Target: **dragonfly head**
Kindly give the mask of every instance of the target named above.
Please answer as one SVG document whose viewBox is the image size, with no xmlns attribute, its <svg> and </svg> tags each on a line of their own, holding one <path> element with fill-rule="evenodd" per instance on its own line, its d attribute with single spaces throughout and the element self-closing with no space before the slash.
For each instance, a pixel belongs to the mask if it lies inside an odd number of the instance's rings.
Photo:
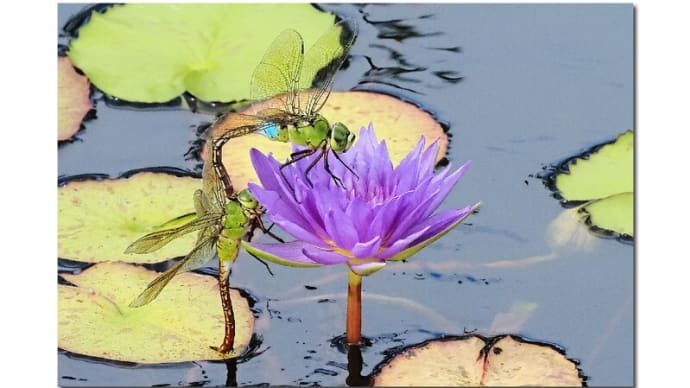
<svg viewBox="0 0 690 388">
<path fill-rule="evenodd" d="M 345 152 L 355 143 L 356 135 L 352 132 L 343 124 L 339 122 L 337 122 L 332 125 L 331 132 L 331 137 L 330 141 L 331 149 L 337 152 Z"/>
<path fill-rule="evenodd" d="M 243 189 L 238 193 L 237 198 L 240 204 L 246 209 L 256 209 L 258 206 L 258 201 L 248 189 Z"/>
</svg>

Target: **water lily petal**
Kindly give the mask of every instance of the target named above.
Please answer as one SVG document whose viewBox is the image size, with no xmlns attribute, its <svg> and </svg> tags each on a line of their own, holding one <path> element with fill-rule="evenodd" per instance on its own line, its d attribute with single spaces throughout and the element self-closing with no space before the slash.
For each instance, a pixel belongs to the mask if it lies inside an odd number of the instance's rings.
<svg viewBox="0 0 690 388">
<path fill-rule="evenodd" d="M 379 235 L 380 230 L 371 230 L 373 220 L 376 214 L 372 210 L 371 205 L 360 198 L 354 198 L 347 204 L 344 212 L 344 216 L 351 220 L 352 224 L 357 226 L 358 241 L 368 241 L 373 237 Z"/>
<path fill-rule="evenodd" d="M 389 260 L 400 252 L 406 249 L 411 246 L 413 242 L 419 239 L 431 226 L 426 226 L 426 227 L 415 232 L 410 234 L 404 238 L 399 238 L 395 240 L 393 244 L 388 247 L 378 254 L 378 257 Z"/>
<path fill-rule="evenodd" d="M 313 224 L 304 218 L 302 212 L 289 201 L 284 201 L 280 194 L 274 191 L 265 190 L 253 183 L 249 183 L 249 189 L 258 201 L 267 209 L 267 213 L 271 218 L 273 222 L 279 225 L 286 230 L 294 226 L 299 230 L 314 235 Z"/>
<path fill-rule="evenodd" d="M 426 231 L 414 241 L 410 244 L 415 246 L 418 242 L 426 240 L 443 231 L 451 225 L 457 222 L 458 219 L 464 219 L 467 215 L 473 211 L 473 206 L 468 206 L 459 210 L 447 210 L 428 218 L 410 230 L 410 235 L 420 230 Z"/>
<path fill-rule="evenodd" d="M 338 264 L 346 262 L 350 260 L 351 258 L 343 255 L 333 250 L 323 249 L 313 246 L 305 246 L 302 250 L 303 254 L 308 257 L 312 261 L 327 265 Z"/>
<path fill-rule="evenodd" d="M 349 251 L 358 241 L 358 235 L 357 230 L 350 220 L 338 209 L 331 209 L 326 213 L 325 222 L 325 227 L 328 234 L 338 247 L 344 250 Z"/>
<path fill-rule="evenodd" d="M 385 261 L 378 261 L 374 262 L 370 262 L 358 264 L 354 264 L 348 261 L 349 268 L 355 273 L 360 276 L 368 276 L 381 269 L 386 265 Z"/>
<path fill-rule="evenodd" d="M 439 145 L 439 139 L 436 139 L 422 154 L 420 159 L 419 170 L 419 174 L 424 175 L 433 174 L 433 170 L 435 166 L 436 154 L 438 153 Z"/>
<path fill-rule="evenodd" d="M 322 216 L 319 212 L 319 209 L 317 204 L 321 202 L 318 197 L 313 191 L 306 193 L 302 199 L 299 210 L 301 215 L 316 235 L 322 236 L 326 236 L 327 234 Z"/>
<path fill-rule="evenodd" d="M 361 243 L 356 243 L 351 250 L 352 255 L 358 258 L 369 258 L 374 257 L 380 247 L 382 241 L 382 237 L 376 236 L 369 241 Z"/>
<path fill-rule="evenodd" d="M 412 188 L 416 187 L 419 176 L 419 167 L 418 169 L 419 162 L 425 143 L 424 137 L 421 138 L 414 150 L 413 150 L 403 159 L 395 170 L 399 178 L 398 187 L 398 193 L 409 190 Z"/>
<path fill-rule="evenodd" d="M 271 221 L 280 226 L 283 230 L 299 240 L 320 246 L 327 247 L 328 245 L 323 239 L 324 235 L 315 234 L 311 229 L 306 229 L 300 226 L 299 224 L 291 222 L 289 219 L 285 218 L 281 215 L 271 215 Z"/>
<path fill-rule="evenodd" d="M 271 191 L 282 191 L 276 172 L 280 166 L 278 162 L 274 159 L 261 153 L 261 152 L 253 147 L 250 151 L 250 158 L 259 179 L 264 189 Z"/>
<path fill-rule="evenodd" d="M 256 149 L 252 148 L 250 151 L 250 158 L 264 189 L 278 193 L 283 201 L 289 204 L 298 205 L 302 191 L 297 188 L 304 187 L 304 183 L 300 186 L 300 181 L 303 174 L 294 171 L 294 169 L 286 168 L 281 171 L 280 166 L 283 165 L 270 154 L 266 156 Z M 286 180 L 292 182 L 293 187 L 289 187 Z"/>
<path fill-rule="evenodd" d="M 458 181 L 467 171 L 472 163 L 472 161 L 468 161 L 454 172 L 446 177 L 445 174 L 449 170 L 450 166 L 441 173 L 437 174 L 438 182 L 436 182 L 437 178 L 435 177 L 431 184 L 437 186 L 439 190 L 431 199 L 429 206 L 430 211 L 423 216 L 424 217 L 428 216 L 442 203 Z"/>
<path fill-rule="evenodd" d="M 465 216 L 457 220 L 457 221 L 450 225 L 440 232 L 425 240 L 419 241 L 415 241 L 415 245 L 414 245 L 388 257 L 387 260 L 396 261 L 405 259 L 413 255 L 423 248 L 434 242 L 443 236 L 451 230 L 470 215 L 472 212 L 480 207 L 480 203 L 471 206 L 471 211 L 466 213 Z"/>
<path fill-rule="evenodd" d="M 303 250 L 310 244 L 299 241 L 295 241 L 281 244 L 249 243 L 243 240 L 241 243 L 244 249 L 251 254 L 268 261 L 281 265 L 295 267 L 317 267 L 323 265 L 304 255 Z"/>
<path fill-rule="evenodd" d="M 390 235 L 390 240 L 394 241 L 402 237 L 402 235 L 412 227 L 424 219 L 424 215 L 428 213 L 431 203 L 436 192 L 429 193 L 421 191 L 411 193 L 411 199 L 415 200 L 412 204 L 417 204 L 412 208 L 408 209 L 400 215 L 393 225 Z"/>
</svg>

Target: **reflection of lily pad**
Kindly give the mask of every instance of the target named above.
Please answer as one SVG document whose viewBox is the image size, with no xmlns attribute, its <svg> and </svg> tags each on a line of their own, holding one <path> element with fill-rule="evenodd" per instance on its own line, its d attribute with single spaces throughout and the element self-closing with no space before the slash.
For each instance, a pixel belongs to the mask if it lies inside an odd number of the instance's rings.
<svg viewBox="0 0 690 388">
<path fill-rule="evenodd" d="M 270 43 L 283 29 L 294 28 L 301 32 L 307 48 L 332 24 L 335 16 L 319 11 L 309 4 L 155 4 L 135 3 L 110 8 L 103 14 L 92 12 L 90 21 L 80 29 L 78 38 L 72 41 L 68 54 L 76 64 L 98 88 L 111 95 L 133 102 L 165 102 L 175 98 L 186 90 L 204 101 L 231 101 L 249 98 L 250 76 Z"/>
<path fill-rule="evenodd" d="M 61 275 L 68 281 L 78 287 L 58 285 L 58 347 L 79 354 L 113 360 L 143 363 L 164 363 L 200 360 L 216 360 L 238 356 L 247 346 L 253 333 L 254 318 L 247 301 L 237 290 L 231 290 L 236 325 L 235 352 L 223 356 L 208 347 L 220 345 L 224 335 L 224 320 L 217 282 L 214 277 L 190 273 L 182 273 L 174 278 L 155 301 L 143 307 L 133 308 L 127 306 L 158 274 L 140 267 L 122 263 L 99 263 L 77 275 Z"/>
<path fill-rule="evenodd" d="M 58 140 L 67 140 L 79 130 L 83 119 L 92 107 L 92 103 L 89 97 L 89 82 L 87 78 L 77 73 L 72 65 L 71 60 L 67 57 L 58 57 Z"/>
<path fill-rule="evenodd" d="M 567 172 L 560 172 L 549 178 L 554 189 L 563 200 L 570 203 L 584 203 L 578 213 L 586 217 L 586 222 L 597 228 L 613 232 L 625 236 L 633 236 L 634 188 L 634 132 L 626 131 L 613 142 L 597 146 L 583 154 L 569 159 L 558 168 Z"/>
<path fill-rule="evenodd" d="M 342 122 L 358 136 L 361 127 L 366 127 L 372 121 L 378 139 L 386 141 L 392 161 L 396 164 L 414 148 L 423 134 L 428 140 L 427 145 L 434 140 L 441 139 L 437 161 L 445 157 L 448 143 L 448 139 L 443 129 L 430 114 L 411 104 L 386 95 L 359 91 L 355 92 L 332 92 L 320 113 L 331 122 Z M 290 144 L 273 141 L 259 134 L 252 134 L 230 140 L 224 147 L 223 162 L 227 168 L 236 189 L 246 187 L 247 182 L 257 182 L 257 178 L 250 161 L 249 152 L 251 148 L 256 148 L 265 153 L 272 152 L 278 160 L 287 159 L 292 149 Z M 230 114 L 215 125 L 211 135 L 216 136 L 220 135 L 224 128 L 232 128 L 242 125 L 242 116 Z M 276 103 L 272 99 L 252 105 L 240 113 L 254 114 Z"/>
<path fill-rule="evenodd" d="M 151 263 L 164 261 L 171 258 L 186 255 L 194 245 L 196 237 L 195 232 L 176 239 L 158 251 L 147 254 L 128 255 L 123 253 L 129 244 L 175 217 L 194 211 L 193 202 L 193 192 L 201 187 L 201 180 L 189 177 L 179 177 L 163 173 L 143 172 L 126 179 L 79 180 L 71 181 L 58 189 L 58 257 L 66 259 L 87 262 L 115 261 L 119 260 L 140 263 Z"/>
<path fill-rule="evenodd" d="M 500 336 L 488 339 L 478 336 L 468 336 L 429 341 L 406 349 L 392 359 L 377 367 L 373 385 L 378 386 L 569 386 L 583 386 L 584 382 L 576 363 L 566 358 L 562 352 L 547 344 L 528 342 L 516 336 Z"/>
</svg>

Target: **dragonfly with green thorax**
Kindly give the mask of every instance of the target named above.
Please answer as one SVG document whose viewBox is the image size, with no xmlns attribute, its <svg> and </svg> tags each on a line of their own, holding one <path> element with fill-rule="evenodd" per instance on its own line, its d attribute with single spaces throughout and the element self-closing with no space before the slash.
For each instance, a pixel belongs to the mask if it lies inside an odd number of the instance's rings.
<svg viewBox="0 0 690 388">
<path fill-rule="evenodd" d="M 214 124 L 213 133 L 222 133 L 213 140 L 213 157 L 220 166 L 220 175 L 229 189 L 227 174 L 222 163 L 222 148 L 230 139 L 252 133 L 259 133 L 275 141 L 288 142 L 305 148 L 291 154 L 289 159 L 281 168 L 318 153 L 305 171 L 307 183 L 311 184 L 307 173 L 322 159 L 326 170 L 337 185 L 342 186 L 342 182 L 329 168 L 329 152 L 352 173 L 352 169 L 340 159 L 339 153 L 347 152 L 355 140 L 355 135 L 341 122 L 331 123 L 319 113 L 330 94 L 336 73 L 346 58 L 356 38 L 357 33 L 355 24 L 348 25 L 347 21 L 340 21 L 324 33 L 305 54 L 302 36 L 297 31 L 290 29 L 283 31 L 271 44 L 253 74 L 250 87 L 250 99 L 255 100 L 265 100 L 274 96 L 275 103 L 254 115 L 232 114 L 241 124 L 228 127 L 224 116 Z M 338 38 L 340 45 L 333 43 Z"/>
<path fill-rule="evenodd" d="M 148 234 L 138 239 L 127 248 L 125 253 L 145 254 L 155 251 L 177 238 L 197 230 L 198 236 L 194 248 L 183 258 L 148 284 L 147 288 L 131 303 L 129 307 L 141 307 L 153 301 L 177 274 L 201 267 L 217 253 L 219 262 L 218 279 L 225 321 L 225 335 L 221 346 L 212 348 L 222 353 L 227 353 L 233 350 L 235 331 L 235 325 L 228 281 L 231 267 L 238 255 L 240 242 L 244 238 L 250 241 L 257 228 L 277 239 L 284 242 L 265 228 L 261 219 L 263 209 L 251 193 L 246 189 L 227 197 L 225 188 L 218 176 L 218 168 L 210 161 L 204 164 L 202 180 L 204 188 L 194 191 L 194 205 L 196 212 L 183 215 L 162 225 L 178 224 L 183 221 L 190 220 L 179 227 L 171 227 Z"/>
</svg>

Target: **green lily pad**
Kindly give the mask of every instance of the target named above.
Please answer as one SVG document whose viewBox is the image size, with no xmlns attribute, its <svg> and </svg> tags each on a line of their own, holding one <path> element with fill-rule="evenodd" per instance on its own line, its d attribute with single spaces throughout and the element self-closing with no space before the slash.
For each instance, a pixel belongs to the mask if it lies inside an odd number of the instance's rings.
<svg viewBox="0 0 690 388">
<path fill-rule="evenodd" d="M 140 263 L 154 263 L 185 255 L 195 246 L 196 234 L 192 233 L 174 240 L 164 247 L 153 253 L 132 255 L 123 253 L 128 246 L 137 239 L 164 226 L 169 221 L 177 217 L 194 211 L 193 202 L 193 192 L 202 186 L 201 179 L 186 177 L 178 177 L 167 173 L 141 172 L 128 178 L 76 180 L 58 188 L 58 257 L 81 262 L 122 261 Z"/>
<path fill-rule="evenodd" d="M 79 129 L 83 120 L 92 107 L 92 102 L 89 97 L 90 84 L 87 78 L 77 73 L 72 65 L 71 60 L 67 57 L 58 57 L 58 141 L 66 140 L 73 136 Z"/>
<path fill-rule="evenodd" d="M 604 230 L 618 234 L 623 237 L 634 235 L 633 215 L 634 207 L 634 132 L 626 131 L 618 137 L 615 141 L 597 146 L 583 154 L 569 159 L 561 167 L 568 172 L 560 172 L 551 177 L 553 188 L 566 203 L 584 203 L 577 213 L 583 216 L 585 222 L 598 230 Z"/>
<path fill-rule="evenodd" d="M 448 138 L 440 124 L 428 113 L 412 104 L 387 95 L 358 91 L 332 92 L 319 113 L 331 122 L 341 122 L 358 136 L 361 127 L 366 127 L 372 122 L 379 140 L 386 140 L 391 159 L 397 165 L 417 144 L 421 136 L 425 136 L 428 145 L 438 139 L 440 143 L 437 159 L 439 161 L 445 157 L 448 145 Z M 223 162 L 226 167 L 236 189 L 246 188 L 248 182 L 259 182 L 250 160 L 249 150 L 254 147 L 264 153 L 272 152 L 277 160 L 285 160 L 292 151 L 292 145 L 271 140 L 261 134 L 251 134 L 228 141 L 223 148 Z M 225 130 L 243 125 L 243 117 L 239 115 L 229 114 L 213 126 L 210 136 L 219 136 Z M 267 100 L 253 104 L 239 113 L 251 115 L 276 104 L 275 100 Z M 206 158 L 205 152 L 202 152 L 202 160 Z"/>
<path fill-rule="evenodd" d="M 430 341 L 406 349 L 391 359 L 376 367 L 373 382 L 373 386 L 584 386 L 584 380 L 575 362 L 566 358 L 563 352 L 548 344 L 529 342 L 516 336 L 499 336 L 488 339 L 477 335 L 472 335 Z"/>
<path fill-rule="evenodd" d="M 621 234 L 633 236 L 633 229 L 634 225 L 633 220 L 634 196 L 632 192 L 619 193 L 600 200 L 593 201 L 583 207 L 581 212 L 589 217 L 589 221 L 592 225 Z"/>
<path fill-rule="evenodd" d="M 308 4 L 156 4 L 134 3 L 110 8 L 103 14 L 92 12 L 90 21 L 80 29 L 78 38 L 71 42 L 68 54 L 76 64 L 98 88 L 111 95 L 128 101 L 149 103 L 170 101 L 186 91 L 205 101 L 235 101 L 249 98 L 250 78 L 268 46 L 279 33 L 288 28 L 296 29 L 303 37 L 306 48 L 334 23 L 334 15 L 322 12 Z M 334 36 L 333 44 L 338 46 L 339 42 Z"/>
<path fill-rule="evenodd" d="M 76 275 L 63 274 L 63 278 L 76 286 L 58 285 L 58 347 L 77 354 L 113 360 L 142 363 L 168 363 L 201 360 L 218 360 L 235 357 L 247 347 L 253 333 L 254 317 L 247 301 L 237 290 L 230 289 L 236 326 L 235 351 L 227 354 L 221 354 L 209 348 L 221 344 L 224 334 L 224 321 L 217 281 L 214 277 L 192 273 L 182 273 L 173 278 L 157 299 L 148 305 L 136 308 L 128 307 L 129 303 L 159 274 L 139 266 L 118 262 L 97 264 Z"/>
</svg>

